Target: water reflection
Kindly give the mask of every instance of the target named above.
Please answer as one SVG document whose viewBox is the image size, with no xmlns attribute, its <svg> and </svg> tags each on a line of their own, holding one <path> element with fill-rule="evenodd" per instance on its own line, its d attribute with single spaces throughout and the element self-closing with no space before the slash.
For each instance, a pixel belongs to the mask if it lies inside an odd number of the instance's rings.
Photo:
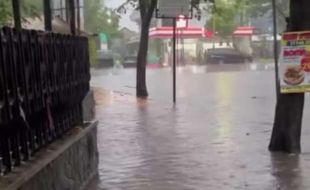
<svg viewBox="0 0 310 190">
<path fill-rule="evenodd" d="M 300 157 L 295 155 L 290 155 L 278 153 L 273 153 L 275 154 L 271 154 L 271 161 L 272 173 L 275 178 L 275 185 L 276 189 L 285 190 L 304 190 L 306 189 L 303 184 L 303 179 L 301 175 L 302 171 L 302 169 L 300 166 Z"/>
<path fill-rule="evenodd" d="M 200 74 L 210 72 L 230 72 L 251 71 L 256 71 L 273 70 L 274 68 L 274 64 L 272 63 L 239 63 L 227 64 L 223 63 L 225 64 L 210 64 L 196 65 L 192 65 L 178 66 L 176 70 L 180 74 L 185 73 Z M 116 76 L 121 75 L 127 75 L 128 73 L 135 72 L 135 68 L 107 68 L 103 69 L 94 69 L 92 70 L 92 74 L 93 76 L 104 75 Z M 156 72 L 159 70 L 165 70 L 169 72 L 173 72 L 171 67 L 163 67 L 165 68 L 160 68 L 152 69 L 148 68 L 147 70 L 149 73 Z"/>
<path fill-rule="evenodd" d="M 231 136 L 232 128 L 231 123 L 232 125 L 232 117 L 230 108 L 232 99 L 233 84 L 232 86 L 233 77 L 234 76 L 220 73 L 217 75 L 216 84 L 216 89 L 215 93 L 217 94 L 217 103 L 215 115 L 217 119 L 218 123 L 218 127 L 219 137 L 217 138 L 221 139 L 224 138 L 228 136 Z M 232 144 L 229 145 L 233 146 Z"/>
<path fill-rule="evenodd" d="M 135 70 L 124 70 L 124 74 L 120 76 L 104 76 L 98 75 L 93 78 L 93 82 L 103 88 L 108 86 L 113 89 L 117 89 L 113 93 L 107 92 L 101 96 L 97 89 L 96 98 L 99 103 L 97 109 L 97 117 L 100 121 L 98 143 L 100 155 L 99 182 L 89 190 L 112 190 L 116 189 L 137 190 L 270 190 L 278 189 L 289 190 L 309 190 L 310 184 L 306 179 L 310 174 L 310 154 L 306 154 L 299 157 L 286 157 L 270 155 L 267 148 L 272 126 L 275 100 L 274 95 L 274 84 L 270 81 L 274 80 L 273 72 L 237 72 L 199 73 L 207 70 L 209 66 L 199 66 L 195 67 L 182 67 L 182 73 L 178 73 L 178 100 L 175 108 L 171 103 L 171 69 L 164 69 L 148 71 L 148 84 L 151 96 L 149 100 L 136 99 L 134 95 L 134 88 L 130 88 L 130 94 L 123 90 L 135 85 Z M 307 138 L 310 133 L 308 128 L 303 128 Z M 305 150 L 309 150 L 309 146 L 305 146 Z"/>
</svg>

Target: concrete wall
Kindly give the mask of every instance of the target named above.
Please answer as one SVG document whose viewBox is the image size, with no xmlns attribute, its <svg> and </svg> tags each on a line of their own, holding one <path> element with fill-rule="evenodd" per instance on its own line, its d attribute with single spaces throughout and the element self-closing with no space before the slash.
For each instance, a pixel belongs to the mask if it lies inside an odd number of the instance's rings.
<svg viewBox="0 0 310 190">
<path fill-rule="evenodd" d="M 95 122 L 83 127 L 78 127 L 74 129 L 62 139 L 57 141 L 50 145 L 43 151 L 39 152 L 30 163 L 27 163 L 23 166 L 15 169 L 15 171 L 4 177 L 0 177 L 0 189 L 3 190 L 80 190 L 84 189 L 91 179 L 97 174 L 98 162 L 97 135 L 97 123 Z"/>
<path fill-rule="evenodd" d="M 86 121 L 92 121 L 95 117 L 95 105 L 94 94 L 93 90 L 90 90 L 86 95 L 83 100 L 82 102 L 83 114 L 83 120 Z"/>
</svg>

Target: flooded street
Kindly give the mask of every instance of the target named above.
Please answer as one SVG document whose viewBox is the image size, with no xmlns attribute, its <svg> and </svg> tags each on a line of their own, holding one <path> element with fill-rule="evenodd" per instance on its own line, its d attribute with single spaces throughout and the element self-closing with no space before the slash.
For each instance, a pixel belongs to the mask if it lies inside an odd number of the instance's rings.
<svg viewBox="0 0 310 190">
<path fill-rule="evenodd" d="M 247 190 L 310 190 L 310 0 L 4 0 L 0 0 L 0 190 Z M 290 153 L 274 153 L 275 149 Z"/>
<path fill-rule="evenodd" d="M 299 156 L 282 154 L 271 154 L 267 149 L 273 123 L 275 104 L 274 72 L 271 65 L 253 65 L 233 65 L 190 66 L 178 68 L 177 81 L 177 106 L 172 104 L 172 76 L 170 68 L 148 70 L 147 75 L 149 92 L 150 96 L 148 100 L 136 100 L 135 95 L 135 69 L 113 70 L 93 70 L 92 85 L 95 89 L 95 96 L 97 103 L 97 118 L 100 122 L 98 134 L 98 144 L 100 157 L 99 176 L 89 189 L 94 190 L 206 190 L 305 190 L 310 189 L 310 157 L 309 100 L 307 96 L 304 116 L 303 135 L 303 154 Z"/>
</svg>

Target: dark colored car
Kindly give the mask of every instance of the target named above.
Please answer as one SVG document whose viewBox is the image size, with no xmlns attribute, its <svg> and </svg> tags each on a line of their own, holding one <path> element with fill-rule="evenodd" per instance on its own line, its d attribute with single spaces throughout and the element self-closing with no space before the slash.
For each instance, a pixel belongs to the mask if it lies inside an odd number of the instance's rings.
<svg viewBox="0 0 310 190">
<path fill-rule="evenodd" d="M 205 57 L 207 65 L 208 64 L 229 63 L 249 63 L 253 61 L 253 58 L 250 56 L 242 54 L 240 52 L 233 48 L 216 48 L 214 49 L 209 49 L 206 53 Z"/>
<path fill-rule="evenodd" d="M 106 50 L 99 50 L 97 51 L 98 59 L 97 67 L 101 68 L 102 67 L 113 67 L 114 63 L 114 53 L 112 51 Z"/>
<path fill-rule="evenodd" d="M 137 63 L 137 56 L 125 56 L 123 61 L 123 65 L 125 68 L 136 67 Z"/>
</svg>

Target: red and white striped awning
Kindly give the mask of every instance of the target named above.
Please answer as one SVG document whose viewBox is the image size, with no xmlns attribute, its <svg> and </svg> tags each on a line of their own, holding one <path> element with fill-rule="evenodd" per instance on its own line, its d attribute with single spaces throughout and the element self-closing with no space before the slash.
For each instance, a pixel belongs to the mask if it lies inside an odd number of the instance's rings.
<svg viewBox="0 0 310 190">
<path fill-rule="evenodd" d="M 200 38 L 209 38 L 213 36 L 213 32 L 212 32 L 200 27 L 185 27 L 187 28 L 177 29 L 177 38 L 187 38 L 191 39 Z M 173 36 L 173 27 L 157 27 L 155 28 L 151 28 L 149 32 L 149 37 L 154 39 L 155 38 L 163 39 L 168 38 L 172 38 Z"/>
<path fill-rule="evenodd" d="M 254 27 L 246 26 L 241 26 L 243 27 L 239 27 L 234 31 L 233 36 L 252 36 L 254 33 Z"/>
</svg>

